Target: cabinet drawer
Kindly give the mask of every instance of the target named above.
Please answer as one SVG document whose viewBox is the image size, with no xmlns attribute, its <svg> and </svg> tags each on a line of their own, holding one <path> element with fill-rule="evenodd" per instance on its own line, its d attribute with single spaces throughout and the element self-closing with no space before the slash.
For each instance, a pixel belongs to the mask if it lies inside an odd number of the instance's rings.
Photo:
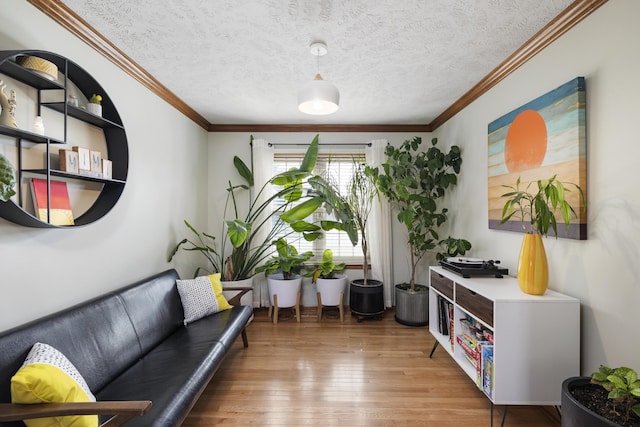
<svg viewBox="0 0 640 427">
<path fill-rule="evenodd" d="M 490 300 L 460 285 L 456 285 L 456 304 L 463 308 L 473 315 L 486 323 L 493 328 L 493 302 Z"/>
<path fill-rule="evenodd" d="M 439 291 L 443 295 L 453 301 L 453 281 L 431 270 L 430 282 L 430 286 Z"/>
</svg>

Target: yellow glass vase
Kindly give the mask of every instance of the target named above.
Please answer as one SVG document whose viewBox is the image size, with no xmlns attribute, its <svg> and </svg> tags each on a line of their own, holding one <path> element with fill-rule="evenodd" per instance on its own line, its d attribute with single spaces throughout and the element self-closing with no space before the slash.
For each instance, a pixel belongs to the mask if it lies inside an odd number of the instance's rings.
<svg viewBox="0 0 640 427">
<path fill-rule="evenodd" d="M 548 286 L 548 270 L 547 259 L 541 235 L 537 233 L 528 233 L 524 235 L 518 262 L 517 277 L 520 288 L 525 293 L 533 295 L 544 295 Z"/>
</svg>

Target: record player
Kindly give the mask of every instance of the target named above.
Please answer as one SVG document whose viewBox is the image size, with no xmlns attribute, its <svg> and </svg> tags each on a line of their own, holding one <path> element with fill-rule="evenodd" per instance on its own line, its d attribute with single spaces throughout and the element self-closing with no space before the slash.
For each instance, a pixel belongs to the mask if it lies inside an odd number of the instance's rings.
<svg viewBox="0 0 640 427">
<path fill-rule="evenodd" d="M 502 278 L 503 276 L 508 274 L 508 269 L 497 266 L 501 262 L 498 260 L 485 260 L 473 258 L 461 257 L 450 257 L 439 261 L 441 267 L 460 275 L 465 278 L 469 278 L 472 276 L 493 276 L 497 278 Z"/>
</svg>

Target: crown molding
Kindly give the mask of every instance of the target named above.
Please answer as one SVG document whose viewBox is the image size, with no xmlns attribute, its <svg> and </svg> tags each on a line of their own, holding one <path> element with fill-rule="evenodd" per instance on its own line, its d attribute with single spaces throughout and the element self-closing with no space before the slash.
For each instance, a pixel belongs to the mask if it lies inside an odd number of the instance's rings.
<svg viewBox="0 0 640 427">
<path fill-rule="evenodd" d="M 576 0 L 560 14 L 550 22 L 493 70 L 471 89 L 430 123 L 430 127 L 435 130 L 455 115 L 496 85 L 505 78 L 550 44 L 572 28 L 609 0 Z"/>
<path fill-rule="evenodd" d="M 132 77 L 204 129 L 210 132 L 392 132 L 432 132 L 489 90 L 522 65 L 609 0 L 576 0 L 478 83 L 431 122 L 423 125 L 339 125 L 327 124 L 309 125 L 277 124 L 270 125 L 260 124 L 212 124 L 169 90 L 137 63 L 100 34 L 90 25 L 59 0 L 26 0 L 89 45 Z"/>
<path fill-rule="evenodd" d="M 42 0 L 26 0 L 31 4 L 93 48 L 125 72 L 200 126 L 206 130 L 210 124 L 207 120 L 174 94 L 132 59 L 103 36 L 99 32 L 60 1 Z"/>
<path fill-rule="evenodd" d="M 391 133 L 399 132 L 418 133 L 424 133 L 431 132 L 430 125 L 409 125 L 405 124 L 393 125 L 343 125 L 321 124 L 225 124 L 212 124 L 208 128 L 209 132 L 359 132 L 364 133 L 368 132 Z"/>
</svg>

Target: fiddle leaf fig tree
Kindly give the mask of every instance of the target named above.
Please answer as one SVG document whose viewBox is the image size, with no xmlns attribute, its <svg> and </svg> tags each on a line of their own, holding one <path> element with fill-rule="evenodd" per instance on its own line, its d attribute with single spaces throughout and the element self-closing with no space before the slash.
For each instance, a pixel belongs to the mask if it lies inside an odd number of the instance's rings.
<svg viewBox="0 0 640 427">
<path fill-rule="evenodd" d="M 421 149 L 422 140 L 419 136 L 412 139 L 404 141 L 400 147 L 387 146 L 385 152 L 387 159 L 381 166 L 367 168 L 367 173 L 372 176 L 379 190 L 396 210 L 398 221 L 406 227 L 410 252 L 411 273 L 409 282 L 411 290 L 415 290 L 415 276 L 417 265 L 427 252 L 440 248 L 444 249 L 446 254 L 450 256 L 461 255 L 471 248 L 471 244 L 466 240 L 449 237 L 441 240 L 437 231 L 447 220 L 447 208 L 439 208 L 439 200 L 445 196 L 446 192 L 457 184 L 457 177 L 460 172 L 462 161 L 460 147 L 453 145 L 447 154 L 437 147 L 438 138 L 431 139 L 431 146 L 426 151 Z"/>
<path fill-rule="evenodd" d="M 14 188 L 16 184 L 16 177 L 15 172 L 11 164 L 7 158 L 0 153 L 0 201 L 5 202 L 9 200 L 12 196 L 16 194 Z"/>
</svg>

